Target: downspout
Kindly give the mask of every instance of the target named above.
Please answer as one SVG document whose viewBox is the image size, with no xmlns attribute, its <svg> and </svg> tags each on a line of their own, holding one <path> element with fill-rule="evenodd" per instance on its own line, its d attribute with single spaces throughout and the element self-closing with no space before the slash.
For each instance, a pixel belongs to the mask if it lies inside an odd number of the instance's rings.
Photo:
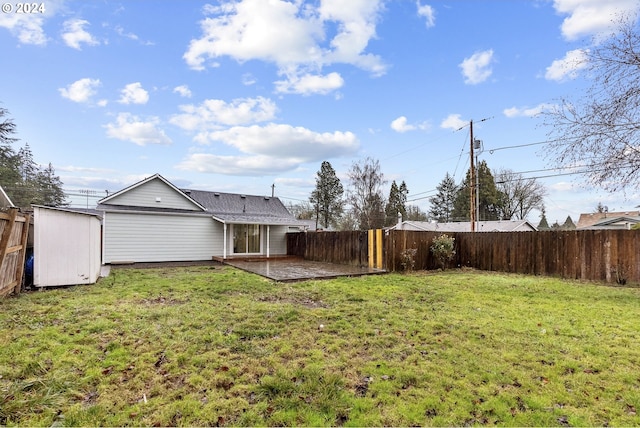
<svg viewBox="0 0 640 428">
<path fill-rule="evenodd" d="M 226 221 L 223 221 L 223 259 L 226 260 L 227 256 L 227 226 Z"/>
<path fill-rule="evenodd" d="M 102 245 L 101 264 L 105 266 L 106 252 L 106 211 L 103 211 L 102 220 Z"/>
<path fill-rule="evenodd" d="M 270 256 L 270 225 L 267 225 L 267 249 L 266 254 L 268 259 Z"/>
</svg>

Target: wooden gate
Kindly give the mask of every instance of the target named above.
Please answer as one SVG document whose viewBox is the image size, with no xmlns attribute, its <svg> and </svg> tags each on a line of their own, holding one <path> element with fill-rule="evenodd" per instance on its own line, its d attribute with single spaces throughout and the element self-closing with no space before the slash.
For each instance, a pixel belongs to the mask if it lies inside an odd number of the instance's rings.
<svg viewBox="0 0 640 428">
<path fill-rule="evenodd" d="M 30 214 L 20 215 L 17 208 L 12 208 L 5 212 L 0 212 L 0 298 L 13 293 L 19 293 L 21 289 L 24 270 L 28 233 L 30 225 Z"/>
</svg>

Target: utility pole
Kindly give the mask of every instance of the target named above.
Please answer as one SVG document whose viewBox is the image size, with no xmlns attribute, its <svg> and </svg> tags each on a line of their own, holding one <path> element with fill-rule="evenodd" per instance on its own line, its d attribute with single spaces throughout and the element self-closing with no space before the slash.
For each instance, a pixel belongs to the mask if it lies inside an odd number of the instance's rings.
<svg viewBox="0 0 640 428">
<path fill-rule="evenodd" d="M 475 232 L 475 222 L 476 218 L 475 201 L 475 179 L 474 156 L 474 148 L 473 125 L 473 119 L 470 122 L 470 187 L 470 218 L 471 232 Z"/>
</svg>

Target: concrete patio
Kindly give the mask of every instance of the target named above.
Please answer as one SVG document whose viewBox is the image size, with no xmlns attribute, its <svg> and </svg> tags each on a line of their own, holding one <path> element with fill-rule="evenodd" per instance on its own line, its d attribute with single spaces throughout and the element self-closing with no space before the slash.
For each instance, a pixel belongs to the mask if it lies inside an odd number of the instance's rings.
<svg viewBox="0 0 640 428">
<path fill-rule="evenodd" d="M 260 259 L 226 259 L 224 263 L 243 270 L 260 275 L 275 281 L 284 282 L 289 282 L 316 279 L 327 279 L 348 276 L 357 276 L 386 273 L 385 270 L 371 268 L 311 261 L 293 257 L 288 258 Z"/>
</svg>

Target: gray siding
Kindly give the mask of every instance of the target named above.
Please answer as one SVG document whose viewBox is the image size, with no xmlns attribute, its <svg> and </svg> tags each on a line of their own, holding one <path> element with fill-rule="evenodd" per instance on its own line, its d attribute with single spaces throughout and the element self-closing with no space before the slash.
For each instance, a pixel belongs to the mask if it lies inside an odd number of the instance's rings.
<svg viewBox="0 0 640 428">
<path fill-rule="evenodd" d="M 270 226 L 270 239 L 269 243 L 270 249 L 270 255 L 287 255 L 286 240 L 286 234 L 288 230 L 288 226 Z M 263 227 L 263 233 L 265 234 L 265 238 L 263 241 L 264 247 L 263 254 L 266 254 L 266 227 Z"/>
<path fill-rule="evenodd" d="M 155 179 L 136 187 L 128 190 L 119 195 L 117 195 L 108 201 L 108 204 L 115 205 L 144 207 L 159 208 L 181 209 L 197 211 L 202 211 L 197 205 L 159 179 Z M 160 201 L 156 200 L 160 197 Z"/>
<path fill-rule="evenodd" d="M 194 216 L 180 215 L 107 212 L 104 217 L 104 228 L 105 232 L 104 243 L 104 263 L 123 262 L 147 262 L 211 260 L 212 256 L 222 256 L 223 229 L 221 224 L 215 221 L 210 216 Z"/>
</svg>

